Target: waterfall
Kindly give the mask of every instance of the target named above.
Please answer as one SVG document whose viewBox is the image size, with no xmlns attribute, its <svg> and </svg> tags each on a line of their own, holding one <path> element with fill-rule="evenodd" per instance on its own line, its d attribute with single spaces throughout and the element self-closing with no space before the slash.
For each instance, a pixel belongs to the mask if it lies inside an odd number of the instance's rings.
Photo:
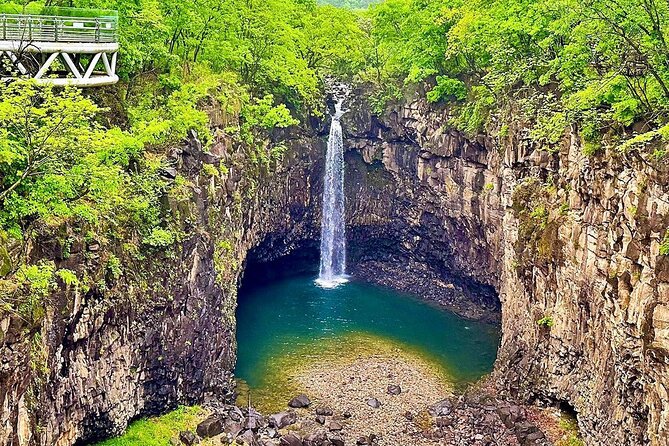
<svg viewBox="0 0 669 446">
<path fill-rule="evenodd" d="M 333 288 L 347 281 L 346 271 L 346 245 L 345 222 L 344 193 L 344 158 L 342 129 L 340 120 L 342 115 L 342 100 L 338 100 L 335 105 L 335 113 L 332 118 L 332 122 L 327 146 L 326 163 L 324 182 L 322 221 L 321 229 L 320 262 L 320 273 L 317 282 L 322 288 Z"/>
</svg>

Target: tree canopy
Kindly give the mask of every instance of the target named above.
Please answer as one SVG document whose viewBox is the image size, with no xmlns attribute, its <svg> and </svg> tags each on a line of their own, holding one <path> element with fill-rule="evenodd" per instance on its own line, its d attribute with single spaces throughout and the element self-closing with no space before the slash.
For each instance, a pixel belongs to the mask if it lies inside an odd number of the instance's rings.
<svg viewBox="0 0 669 446">
<path fill-rule="evenodd" d="M 333 6 L 341 8 L 358 9 L 362 9 L 366 8 L 375 3 L 379 3 L 379 0 L 319 0 L 319 3 L 324 4 L 329 4 Z"/>
<path fill-rule="evenodd" d="M 666 41 L 669 36 L 669 3 L 656 0 L 503 0 L 487 1 L 435 0 L 387 0 L 371 8 L 371 33 L 376 53 L 367 77 L 385 85 L 385 94 L 392 97 L 394 85 L 427 81 L 433 86 L 427 97 L 433 102 L 447 101 L 460 111 L 452 124 L 470 133 L 481 131 L 493 112 L 508 125 L 512 119 L 534 124 L 533 138 L 549 145 L 555 144 L 568 126 L 576 126 L 589 154 L 608 146 L 624 150 L 663 138 L 669 131 L 665 126 L 669 120 L 669 60 Z M 661 149 L 652 156 L 665 156 Z"/>
<path fill-rule="evenodd" d="M 36 239 L 57 238 L 66 258 L 73 238 L 82 238 L 107 246 L 106 264 L 112 278 L 123 274 L 119 259 L 142 258 L 152 252 L 164 252 L 185 236 L 177 217 L 162 205 L 165 200 L 189 200 L 190 180 L 177 174 L 175 179 L 164 176 L 170 169 L 169 148 L 181 142 L 190 130 L 195 130 L 205 145 L 212 141 L 211 125 L 202 105 L 215 102 L 222 112 L 217 132 L 248 153 L 259 169 L 266 169 L 284 148 L 270 142 L 269 135 L 273 129 L 294 125 L 323 108 L 323 83 L 327 77 L 350 78 L 364 64 L 357 16 L 350 11 L 316 4 L 315 0 L 53 0 L 15 4 L 17 10 L 38 8 L 42 5 L 117 9 L 120 17 L 120 85 L 103 91 L 53 88 L 26 81 L 0 85 L 0 308 L 16 311 L 27 320 L 34 320 L 56 277 L 87 287 L 95 285 L 70 271 L 58 270 L 51 261 L 34 262 L 27 247 Z M 228 167 L 207 165 L 204 174 L 216 177 Z"/>
</svg>

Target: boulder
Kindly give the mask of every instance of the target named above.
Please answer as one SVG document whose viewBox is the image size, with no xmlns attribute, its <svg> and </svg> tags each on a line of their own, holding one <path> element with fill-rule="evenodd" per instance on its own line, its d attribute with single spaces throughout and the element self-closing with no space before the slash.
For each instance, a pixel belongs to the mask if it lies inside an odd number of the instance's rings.
<svg viewBox="0 0 669 446">
<path fill-rule="evenodd" d="M 268 420 L 270 426 L 277 429 L 281 429 L 289 425 L 294 424 L 297 420 L 297 415 L 293 412 L 288 411 L 286 412 L 281 412 L 270 416 Z"/>
<path fill-rule="evenodd" d="M 333 446 L 345 446 L 345 444 L 343 438 L 338 434 L 331 434 L 328 438 L 330 442 Z"/>
<path fill-rule="evenodd" d="M 325 416 L 319 415 L 317 415 L 315 419 L 316 422 L 322 425 L 325 424 L 326 419 Z"/>
<path fill-rule="evenodd" d="M 225 425 L 224 428 L 224 432 L 229 435 L 233 438 L 237 437 L 239 434 L 243 429 L 242 423 L 236 421 L 228 420 Z"/>
<path fill-rule="evenodd" d="M 538 428 L 532 422 L 528 421 L 523 421 L 516 424 L 515 428 L 515 432 L 517 436 L 526 436 L 534 432 L 538 431 Z"/>
<path fill-rule="evenodd" d="M 280 446 L 303 446 L 303 442 L 302 439 L 295 434 L 293 433 L 289 433 L 289 434 L 282 436 L 280 440 Z"/>
<path fill-rule="evenodd" d="M 316 407 L 316 413 L 317 415 L 328 416 L 332 416 L 333 414 L 333 410 L 329 408 L 322 407 L 318 407 L 317 409 Z"/>
<path fill-rule="evenodd" d="M 318 432 L 313 432 L 306 436 L 303 441 L 304 446 L 329 446 L 330 444 L 329 440 L 324 432 L 320 432 L 316 431 Z"/>
<path fill-rule="evenodd" d="M 536 431 L 529 434 L 525 437 L 526 443 L 533 444 L 536 442 L 545 438 L 545 436 L 543 432 L 539 430 Z"/>
<path fill-rule="evenodd" d="M 250 430 L 257 431 L 262 425 L 262 418 L 261 418 L 254 416 L 249 416 L 246 420 L 244 427 L 247 429 L 252 429 Z"/>
<path fill-rule="evenodd" d="M 452 425 L 453 421 L 451 417 L 447 416 L 440 416 L 442 417 L 437 417 L 435 421 L 435 425 L 440 428 L 448 427 Z"/>
<path fill-rule="evenodd" d="M 389 385 L 387 388 L 387 393 L 391 395 L 397 395 L 401 394 L 402 390 L 400 386 L 398 385 Z"/>
<path fill-rule="evenodd" d="M 166 168 L 161 168 L 159 171 L 159 175 L 165 179 L 172 180 L 176 179 L 177 175 L 177 171 L 176 168 L 172 167 L 164 167 Z"/>
<path fill-rule="evenodd" d="M 258 446 L 258 442 L 256 436 L 253 431 L 249 429 L 250 430 L 245 430 L 236 440 L 237 445 L 238 444 L 242 444 L 246 446 Z"/>
<path fill-rule="evenodd" d="M 244 415 L 239 407 L 233 406 L 228 415 L 232 420 L 237 421 L 241 421 L 244 419 Z"/>
<path fill-rule="evenodd" d="M 436 417 L 449 415 L 453 410 L 453 406 L 452 402 L 448 399 L 444 399 L 436 403 L 428 408 L 428 412 L 431 416 Z"/>
<path fill-rule="evenodd" d="M 222 433 L 224 429 L 224 421 L 220 415 L 213 414 L 203 421 L 197 425 L 196 431 L 198 435 L 202 438 L 208 438 L 216 436 Z"/>
<path fill-rule="evenodd" d="M 304 408 L 308 407 L 311 403 L 310 399 L 305 395 L 304 394 L 300 394 L 294 398 L 288 403 L 289 407 L 296 408 Z"/>
<path fill-rule="evenodd" d="M 339 423 L 336 421 L 332 420 L 328 423 L 327 428 L 331 431 L 341 431 L 343 428 L 343 426 Z"/>
<path fill-rule="evenodd" d="M 376 444 L 376 435 L 372 434 L 369 434 L 371 435 L 358 437 L 356 441 L 356 445 L 372 445 Z"/>
<path fill-rule="evenodd" d="M 181 431 L 179 434 L 179 439 L 184 445 L 189 446 L 190 446 L 201 443 L 199 439 L 193 432 L 189 431 Z"/>
<path fill-rule="evenodd" d="M 373 445 L 377 443 L 375 438 L 377 438 L 375 434 L 371 434 L 367 436 L 362 436 L 357 438 L 356 443 L 358 445 Z"/>
<path fill-rule="evenodd" d="M 373 408 L 377 409 L 381 407 L 381 403 L 378 399 L 374 398 L 371 398 L 367 400 L 367 405 Z"/>
<path fill-rule="evenodd" d="M 534 446 L 538 444 L 542 444 L 545 437 L 544 433 L 534 424 L 528 421 L 521 421 L 515 425 L 515 433 L 518 440 L 522 446 Z"/>
</svg>

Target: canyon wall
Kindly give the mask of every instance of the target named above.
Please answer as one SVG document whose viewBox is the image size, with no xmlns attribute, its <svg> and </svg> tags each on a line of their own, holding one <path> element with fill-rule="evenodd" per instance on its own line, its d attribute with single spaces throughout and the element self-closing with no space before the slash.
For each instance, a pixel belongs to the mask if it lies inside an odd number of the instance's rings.
<svg viewBox="0 0 669 446">
<path fill-rule="evenodd" d="M 448 110 L 428 105 L 418 91 L 413 98 L 390 110 L 381 120 L 371 116 L 364 105 L 353 106 L 344 125 L 352 158 L 367 164 L 367 178 L 353 176 L 353 224 L 362 227 L 377 225 L 394 227 L 395 245 L 388 257 L 407 268 L 406 276 L 437 277 L 436 286 L 448 287 L 448 276 L 496 288 L 501 302 L 503 338 L 495 373 L 500 388 L 514 396 L 573 408 L 578 414 L 580 428 L 588 445 L 669 445 L 669 257 L 660 254 L 660 244 L 669 225 L 669 162 L 655 161 L 641 150 L 585 157 L 576 130 L 565 134 L 559 150 L 549 150 L 529 139 L 529 131 L 521 127 L 511 128 L 505 136 L 469 138 L 447 127 Z M 372 257 L 356 267 L 362 271 L 378 269 Z M 406 282 L 403 275 L 388 276 L 380 282 Z M 378 200 L 357 200 L 372 190 Z"/>
<path fill-rule="evenodd" d="M 87 292 L 61 283 L 48 302 L 45 315 L 37 328 L 15 316 L 4 316 L 0 322 L 0 444 L 14 446 L 83 444 L 123 433 L 129 421 L 138 417 L 166 412 L 180 404 L 197 404 L 209 398 L 223 399 L 230 397 L 234 387 L 230 376 L 236 359 L 235 316 L 237 285 L 247 251 L 262 241 L 274 257 L 295 249 L 294 243 L 317 238 L 314 214 L 320 206 L 311 202 L 312 178 L 316 169 L 322 169 L 322 140 L 312 139 L 305 145 L 299 130 L 282 137 L 291 148 L 282 163 L 265 167 L 251 161 L 244 147 L 233 147 L 224 138 L 206 153 L 194 134 L 183 147 L 172 151 L 168 159 L 172 167 L 163 173 L 168 180 L 179 173 L 188 179 L 188 193 L 180 197 L 165 195 L 163 211 L 177 217 L 184 237 L 171 249 L 143 251 L 141 258 L 123 258 L 123 276 L 111 279 L 104 266 L 114 246 L 75 234 L 66 259 L 57 240 L 45 239 L 30 247 L 33 258 L 55 259 L 57 267 L 92 276 L 100 285 Z M 207 176 L 202 167 L 204 163 L 219 168 L 220 175 Z M 297 150 L 306 145 L 314 150 Z"/>
</svg>

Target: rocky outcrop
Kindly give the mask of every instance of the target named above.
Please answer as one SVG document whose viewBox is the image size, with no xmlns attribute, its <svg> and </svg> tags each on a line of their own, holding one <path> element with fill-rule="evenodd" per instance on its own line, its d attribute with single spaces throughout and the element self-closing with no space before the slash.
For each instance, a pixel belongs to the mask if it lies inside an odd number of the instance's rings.
<svg viewBox="0 0 669 446">
<path fill-rule="evenodd" d="M 410 105 L 389 113 L 381 120 L 369 114 L 369 108 L 363 103 L 354 102 L 344 118 L 344 128 L 347 135 L 347 185 L 349 232 L 352 266 L 356 276 L 416 294 L 438 302 L 468 318 L 496 321 L 499 317 L 499 302 L 495 289 L 500 283 L 502 239 L 501 230 L 503 214 L 497 172 L 499 162 L 496 155 L 487 150 L 483 141 L 469 141 L 456 132 L 443 130 L 443 115 L 426 116 L 427 108 L 412 110 Z"/>
<path fill-rule="evenodd" d="M 364 411 L 344 412 L 327 409 L 323 415 L 318 415 L 319 410 L 291 409 L 265 417 L 251 407 L 240 407 L 218 404 L 208 409 L 212 413 L 197 425 L 196 432 L 180 432 L 181 444 L 197 444 L 200 438 L 216 444 L 244 444 L 266 446 L 294 445 L 298 446 L 393 445 L 408 441 L 417 446 L 437 444 L 449 445 L 462 444 L 491 444 L 509 446 L 548 446 L 552 444 L 541 429 L 532 419 L 539 418 L 538 413 L 531 413 L 528 409 L 488 395 L 479 388 L 472 394 L 465 394 L 453 399 L 445 399 L 427 406 L 425 400 L 413 410 L 408 410 L 401 414 L 370 417 L 366 412 L 370 410 L 383 411 L 380 404 Z M 347 401 L 358 405 L 363 402 Z"/>
<path fill-rule="evenodd" d="M 214 272 L 214 248 L 207 230 L 213 228 L 205 213 L 199 212 L 207 206 L 206 192 L 195 192 L 191 204 L 171 202 L 168 206 L 179 206 L 183 214 L 196 217 L 183 227 L 191 236 L 174 252 L 156 253 L 150 258 L 123 265 L 124 275 L 120 279 L 105 278 L 105 260 L 110 254 L 95 241 L 86 243 L 77 238 L 67 259 L 60 255 L 60 247 L 54 244 L 53 252 L 41 251 L 38 256 L 56 260 L 59 268 L 99 274 L 101 286 L 86 292 L 62 285 L 49 301 L 45 316 L 38 326 L 33 326 L 14 316 L 3 319 L 0 353 L 3 362 L 0 374 L 2 428 L 0 432 L 0 445 L 72 445 L 78 440 L 99 439 L 123 432 L 128 421 L 142 414 L 160 412 L 177 405 L 199 402 L 207 393 L 227 394 L 230 388 L 230 371 L 235 361 L 234 336 L 234 295 L 223 289 Z M 173 157 L 186 170 L 202 163 L 194 144 Z M 202 231 L 192 231 L 199 224 Z"/>
<path fill-rule="evenodd" d="M 371 117 L 365 106 L 354 106 L 345 121 L 352 162 L 367 164 L 366 178 L 353 177 L 352 230 L 371 234 L 370 241 L 391 262 L 405 267 L 409 276 L 416 270 L 434 283 L 455 276 L 454 287 L 463 282 L 487 285 L 498 291 L 502 307 L 503 340 L 495 371 L 503 389 L 523 398 L 562 404 L 575 410 L 587 444 L 669 445 L 669 362 L 667 336 L 669 296 L 669 257 L 659 254 L 659 246 L 669 225 L 669 165 L 637 150 L 589 157 L 583 154 L 577 131 L 565 135 L 559 150 L 549 150 L 532 141 L 523 127 L 509 129 L 508 136 L 468 138 L 447 126 L 448 110 L 428 106 L 420 93 L 382 118 Z M 374 264 L 381 257 L 367 259 L 361 254 L 358 270 Z M 396 275 L 399 286 L 412 281 Z"/>
</svg>

